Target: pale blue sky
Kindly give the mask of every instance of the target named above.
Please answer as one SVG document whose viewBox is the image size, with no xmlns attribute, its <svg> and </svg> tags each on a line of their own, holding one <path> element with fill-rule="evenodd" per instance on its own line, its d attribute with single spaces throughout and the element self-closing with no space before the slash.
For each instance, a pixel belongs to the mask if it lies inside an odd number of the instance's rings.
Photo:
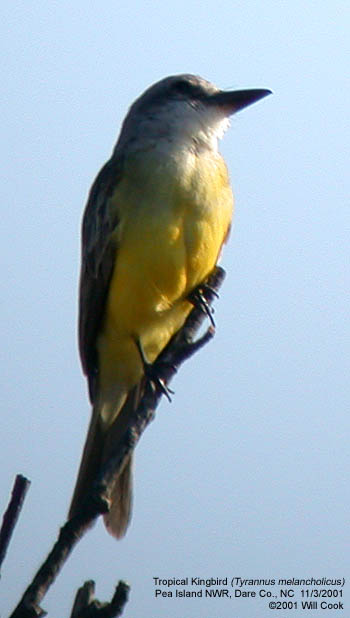
<svg viewBox="0 0 350 618">
<path fill-rule="evenodd" d="M 191 600 L 155 600 L 152 577 L 252 577 L 348 577 L 349 517 L 348 499 L 349 363 L 348 295 L 349 283 L 349 6 L 347 2 L 222 1 L 211 5 L 193 0 L 172 4 L 131 0 L 120 7 L 118 2 L 4 2 L 1 11 L 3 58 L 2 135 L 1 318 L 1 370 L 2 382 L 0 510 L 4 510 L 15 474 L 21 472 L 33 481 L 3 569 L 0 585 L 0 614 L 6 616 L 48 551 L 65 516 L 88 423 L 89 407 L 76 347 L 77 291 L 81 216 L 90 184 L 111 151 L 127 107 L 148 85 L 167 74 L 195 72 L 225 88 L 267 87 L 275 94 L 236 116 L 222 144 L 236 195 L 235 226 L 222 260 L 228 276 L 215 310 L 218 329 L 215 341 L 184 366 L 173 384 L 176 394 L 171 405 L 164 401 L 136 451 L 134 518 L 125 540 L 117 544 L 99 524 L 81 543 L 43 604 L 51 618 L 68 617 L 74 592 L 86 579 L 96 579 L 98 598 L 109 599 L 119 578 L 126 578 L 133 588 L 125 616 L 228 618 L 266 618 L 272 614 L 263 601 Z"/>
</svg>

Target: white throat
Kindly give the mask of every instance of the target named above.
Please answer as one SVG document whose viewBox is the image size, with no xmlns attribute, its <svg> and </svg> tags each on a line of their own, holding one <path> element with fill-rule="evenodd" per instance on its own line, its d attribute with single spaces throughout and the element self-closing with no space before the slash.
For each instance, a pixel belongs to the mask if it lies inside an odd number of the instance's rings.
<svg viewBox="0 0 350 618">
<path fill-rule="evenodd" d="M 185 105 L 181 102 L 173 102 L 169 106 L 164 114 L 159 118 L 160 124 L 167 127 L 168 138 L 172 141 L 182 143 L 184 146 L 193 144 L 216 151 L 218 150 L 218 140 L 222 138 L 230 123 L 229 118 L 224 116 L 221 110 L 215 107 L 202 106 L 194 107 L 188 104 Z"/>
<path fill-rule="evenodd" d="M 160 151 L 205 149 L 217 152 L 218 148 L 218 140 L 222 138 L 230 123 L 229 118 L 225 116 L 220 108 L 203 104 L 195 105 L 185 101 L 170 100 L 167 104 L 145 113 L 135 115 L 128 123 L 127 131 L 123 130 L 116 148 L 121 149 L 126 148 L 129 154 L 156 148 Z"/>
</svg>

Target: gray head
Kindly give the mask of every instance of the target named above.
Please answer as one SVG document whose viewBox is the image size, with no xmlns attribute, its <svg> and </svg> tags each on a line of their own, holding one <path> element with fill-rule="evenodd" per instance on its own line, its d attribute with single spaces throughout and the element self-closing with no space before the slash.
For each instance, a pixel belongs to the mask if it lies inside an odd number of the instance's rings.
<svg viewBox="0 0 350 618">
<path fill-rule="evenodd" d="M 119 140 L 116 149 L 133 144 L 137 150 L 141 143 L 165 139 L 169 141 L 194 141 L 214 147 L 218 140 L 223 134 L 229 123 L 229 116 L 249 105 L 268 95 L 271 91 L 264 89 L 253 90 L 223 91 L 201 77 L 189 74 L 181 74 L 165 78 L 149 87 L 131 106 L 123 124 Z"/>
</svg>

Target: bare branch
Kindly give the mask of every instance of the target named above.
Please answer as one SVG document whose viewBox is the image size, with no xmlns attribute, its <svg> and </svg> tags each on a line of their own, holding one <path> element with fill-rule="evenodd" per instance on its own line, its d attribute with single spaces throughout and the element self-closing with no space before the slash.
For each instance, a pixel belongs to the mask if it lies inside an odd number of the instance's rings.
<svg viewBox="0 0 350 618">
<path fill-rule="evenodd" d="M 147 384 L 139 404 L 128 420 L 128 425 L 122 441 L 116 445 L 115 451 L 103 466 L 99 477 L 93 487 L 91 493 L 83 504 L 79 513 L 71 519 L 61 528 L 58 539 L 46 560 L 35 576 L 10 618 L 34 618 L 45 615 L 39 604 L 50 587 L 76 544 L 93 524 L 99 515 L 107 512 L 109 508 L 108 493 L 108 488 L 110 484 L 123 467 L 127 457 L 131 454 L 146 427 L 153 418 L 155 410 L 164 392 L 154 388 Z M 183 327 L 171 340 L 154 364 L 155 371 L 166 385 L 177 371 L 180 365 L 213 337 L 214 331 L 212 325 L 208 330 L 198 341 L 194 341 L 195 336 L 208 313 L 208 309 L 203 310 L 202 306 L 194 306 Z M 216 296 L 225 275 L 223 268 L 216 267 L 206 283 L 200 290 L 209 306 Z M 92 596 L 90 583 L 85 593 L 88 599 Z M 118 614 L 107 613 L 98 615 L 108 618 Z"/>
<path fill-rule="evenodd" d="M 11 618 L 32 618 L 45 615 L 45 612 L 41 609 L 39 605 L 47 591 L 54 581 L 74 547 L 91 526 L 103 509 L 102 505 L 97 503 L 95 500 L 90 500 L 85 506 L 84 510 L 77 516 L 71 519 L 61 528 L 58 539 L 49 555 L 35 576 L 32 582 L 25 592 L 20 602 L 17 607 L 11 615 Z"/>
<path fill-rule="evenodd" d="M 10 502 L 5 513 L 4 513 L 2 525 L 0 531 L 0 569 L 5 557 L 10 541 L 21 511 L 25 497 L 30 485 L 30 481 L 23 476 L 19 474 L 16 477 L 12 491 Z"/>
<path fill-rule="evenodd" d="M 93 601 L 95 590 L 95 581 L 90 580 L 85 582 L 83 586 L 78 589 L 74 602 L 70 618 L 82 618 L 83 612 L 90 606 Z"/>
<path fill-rule="evenodd" d="M 93 581 L 87 581 L 78 591 L 75 600 L 70 618 L 116 618 L 121 615 L 124 607 L 128 600 L 129 592 L 129 588 L 128 584 L 122 581 L 119 582 L 112 599 L 110 603 L 102 603 L 94 598 L 95 584 Z"/>
</svg>

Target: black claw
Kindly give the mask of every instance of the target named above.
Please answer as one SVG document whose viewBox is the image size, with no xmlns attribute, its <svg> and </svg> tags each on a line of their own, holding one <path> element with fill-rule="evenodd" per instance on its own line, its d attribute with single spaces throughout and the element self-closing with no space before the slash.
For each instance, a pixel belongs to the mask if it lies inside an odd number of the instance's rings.
<svg viewBox="0 0 350 618">
<path fill-rule="evenodd" d="M 219 298 L 219 294 L 218 293 L 213 287 L 206 283 L 205 283 L 200 286 L 202 290 L 204 293 L 207 292 L 211 293 L 214 297 L 218 299 Z"/>
<path fill-rule="evenodd" d="M 160 377 L 161 369 L 161 365 L 176 372 L 176 367 L 169 363 L 156 363 L 155 365 L 150 363 L 146 360 L 142 345 L 139 339 L 135 338 L 135 342 L 139 351 L 143 366 L 144 371 L 144 375 L 150 387 L 154 391 L 158 391 L 167 397 L 168 401 L 171 402 L 171 394 L 175 394 L 166 384 L 164 380 Z"/>
<path fill-rule="evenodd" d="M 145 375 L 148 380 L 150 385 L 153 390 L 157 390 L 163 394 L 163 396 L 164 394 L 170 403 L 172 401 L 171 396 L 174 392 L 175 391 L 171 390 L 159 376 L 155 376 L 149 377 L 149 375 Z"/>
<path fill-rule="evenodd" d="M 218 295 L 216 291 L 208 285 L 203 284 L 198 287 L 189 295 L 188 299 L 195 307 L 199 309 L 206 314 L 210 321 L 213 328 L 215 328 L 215 322 L 213 316 L 214 311 L 208 302 L 205 296 L 205 292 L 209 292 L 218 298 Z"/>
<path fill-rule="evenodd" d="M 171 396 L 175 392 L 168 387 L 163 379 L 159 377 L 157 370 L 150 364 L 148 366 L 144 366 L 144 373 L 148 384 L 153 392 L 157 391 L 166 396 L 169 402 L 171 402 Z"/>
</svg>

